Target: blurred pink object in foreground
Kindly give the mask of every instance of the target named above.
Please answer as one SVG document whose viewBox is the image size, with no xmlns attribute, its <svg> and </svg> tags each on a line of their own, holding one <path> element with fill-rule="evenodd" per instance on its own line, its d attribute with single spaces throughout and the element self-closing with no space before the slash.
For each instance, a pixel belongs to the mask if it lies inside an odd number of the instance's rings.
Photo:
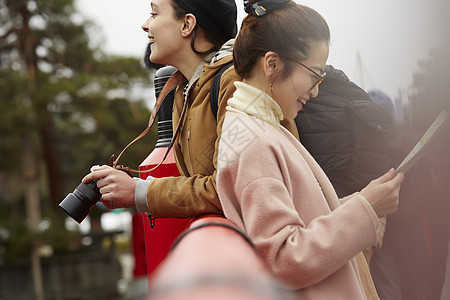
<svg viewBox="0 0 450 300">
<path fill-rule="evenodd" d="M 187 230 L 182 233 L 175 242 L 170 253 L 155 271 L 150 279 L 150 294 L 148 299 L 168 300 L 183 299 L 219 299 L 248 300 L 291 299 L 286 291 L 280 287 L 267 270 L 250 241 L 243 233 L 236 228 L 232 222 L 220 216 L 208 215 L 194 219 Z"/>
</svg>

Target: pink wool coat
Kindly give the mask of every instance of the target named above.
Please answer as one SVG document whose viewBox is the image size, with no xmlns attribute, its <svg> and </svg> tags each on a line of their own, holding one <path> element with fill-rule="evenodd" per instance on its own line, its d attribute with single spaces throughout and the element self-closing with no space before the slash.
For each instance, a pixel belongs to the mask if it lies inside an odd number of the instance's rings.
<svg viewBox="0 0 450 300">
<path fill-rule="evenodd" d="M 302 299 L 366 299 L 358 272 L 355 256 L 364 249 L 369 247 L 377 241 L 378 220 L 366 200 L 360 194 L 355 194 L 343 200 L 339 200 L 328 178 L 313 158 L 295 137 L 276 121 L 283 116 L 278 105 L 268 96 L 261 98 L 256 89 L 242 83 L 235 83 L 238 88 L 233 97 L 228 102 L 229 107 L 223 125 L 219 148 L 217 183 L 219 198 L 226 217 L 233 222 L 251 238 L 269 269 L 290 289 L 296 290 Z M 261 109 L 254 109 L 255 105 Z"/>
</svg>

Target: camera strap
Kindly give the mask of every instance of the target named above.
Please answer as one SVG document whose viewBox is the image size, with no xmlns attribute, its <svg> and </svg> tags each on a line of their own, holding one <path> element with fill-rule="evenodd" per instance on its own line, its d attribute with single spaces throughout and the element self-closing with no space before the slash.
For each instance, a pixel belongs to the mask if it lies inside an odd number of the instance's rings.
<svg viewBox="0 0 450 300">
<path fill-rule="evenodd" d="M 157 168 L 164 162 L 178 135 L 181 124 L 181 120 L 183 119 L 186 112 L 187 104 L 185 100 L 179 122 L 173 136 L 170 144 L 161 162 L 157 165 L 151 169 L 142 171 L 129 168 L 122 165 L 118 165 L 118 161 L 127 148 L 147 134 L 152 126 L 157 115 L 159 109 L 161 105 L 167 94 L 175 88 L 182 82 L 186 80 L 186 79 L 178 69 L 167 81 L 160 93 L 150 116 L 147 128 L 126 146 L 120 153 L 116 159 L 114 159 L 114 154 L 112 154 L 109 161 L 109 165 L 114 168 L 125 172 L 132 177 L 132 173 L 145 173 L 150 172 Z"/>
</svg>

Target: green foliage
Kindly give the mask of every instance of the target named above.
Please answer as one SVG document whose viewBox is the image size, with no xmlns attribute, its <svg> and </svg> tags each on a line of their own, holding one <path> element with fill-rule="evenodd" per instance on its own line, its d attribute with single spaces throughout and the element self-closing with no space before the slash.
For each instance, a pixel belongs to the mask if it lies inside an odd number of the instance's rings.
<svg viewBox="0 0 450 300">
<path fill-rule="evenodd" d="M 145 69 L 141 59 L 106 55 L 99 47 L 93 46 L 87 34 L 90 23 L 77 21 L 73 0 L 34 1 L 30 0 L 0 0 L 0 128 L 2 135 L 0 142 L 0 154 L 4 159 L 0 160 L 0 178 L 8 178 L 0 183 L 0 204 L 2 212 L 9 212 L 1 218 L 0 226 L 10 232 L 8 244 L 14 253 L 21 254 L 20 250 L 39 240 L 52 240 L 54 247 L 63 249 L 69 237 L 63 228 L 57 226 L 58 222 L 44 234 L 30 234 L 24 224 L 25 216 L 24 202 L 26 187 L 22 172 L 28 168 L 23 156 L 24 139 L 31 141 L 33 157 L 36 163 L 39 198 L 44 209 L 57 210 L 56 203 L 75 188 L 93 164 L 107 164 L 112 153 L 117 156 L 125 146 L 146 128 L 150 112 L 146 105 L 148 90 L 153 84 L 151 71 Z M 127 150 L 119 163 L 136 168 L 152 150 L 157 138 L 156 126 L 148 135 Z M 136 97 L 136 90 L 140 91 L 142 97 Z M 48 218 L 55 219 L 54 213 Z"/>
<path fill-rule="evenodd" d="M 17 151 L 22 145 L 21 135 L 27 130 L 26 117 L 27 111 L 25 105 L 18 105 L 19 99 L 16 99 L 20 96 L 15 92 L 25 89 L 26 82 L 14 73 L 7 70 L 0 70 L 0 127 L 2 131 L 2 137 L 0 140 L 0 147 L 2 156 L 9 159 L 0 159 L 0 170 L 10 170 L 17 166 L 14 164 L 20 161 L 19 152 Z"/>
<path fill-rule="evenodd" d="M 4 259 L 7 262 L 17 261 L 29 257 L 31 248 L 48 245 L 47 246 L 51 247 L 52 255 L 60 255 L 64 254 L 84 251 L 83 247 L 80 246 L 79 241 L 81 237 L 78 232 L 71 232 L 64 229 L 63 227 L 53 226 L 48 230 L 40 232 L 31 232 L 26 225 L 26 223 L 22 223 L 14 222 L 3 228 L 9 232 L 9 237 L 5 242 L 5 253 L 3 253 Z"/>
</svg>

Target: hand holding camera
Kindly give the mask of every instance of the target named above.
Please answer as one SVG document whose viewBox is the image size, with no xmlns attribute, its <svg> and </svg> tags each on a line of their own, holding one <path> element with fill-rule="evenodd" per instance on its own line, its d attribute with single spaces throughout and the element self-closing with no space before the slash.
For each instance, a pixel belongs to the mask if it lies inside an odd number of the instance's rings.
<svg viewBox="0 0 450 300">
<path fill-rule="evenodd" d="M 123 208 L 135 208 L 134 198 L 134 194 L 136 186 L 136 181 L 125 172 L 105 165 L 101 166 L 95 166 L 91 168 L 91 173 L 84 177 L 81 184 L 72 192 L 68 194 L 65 198 L 59 205 L 63 210 L 79 223 L 83 221 L 90 212 L 93 206 L 100 200 L 108 209 Z"/>
<path fill-rule="evenodd" d="M 134 199 L 134 194 L 136 186 L 136 180 L 132 178 L 126 173 L 122 171 L 106 165 L 100 167 L 96 166 L 91 169 L 92 172 L 83 178 L 82 183 L 88 183 L 94 180 L 97 182 L 97 186 L 101 194 L 101 201 L 108 209 L 121 208 L 135 208 Z"/>
</svg>

